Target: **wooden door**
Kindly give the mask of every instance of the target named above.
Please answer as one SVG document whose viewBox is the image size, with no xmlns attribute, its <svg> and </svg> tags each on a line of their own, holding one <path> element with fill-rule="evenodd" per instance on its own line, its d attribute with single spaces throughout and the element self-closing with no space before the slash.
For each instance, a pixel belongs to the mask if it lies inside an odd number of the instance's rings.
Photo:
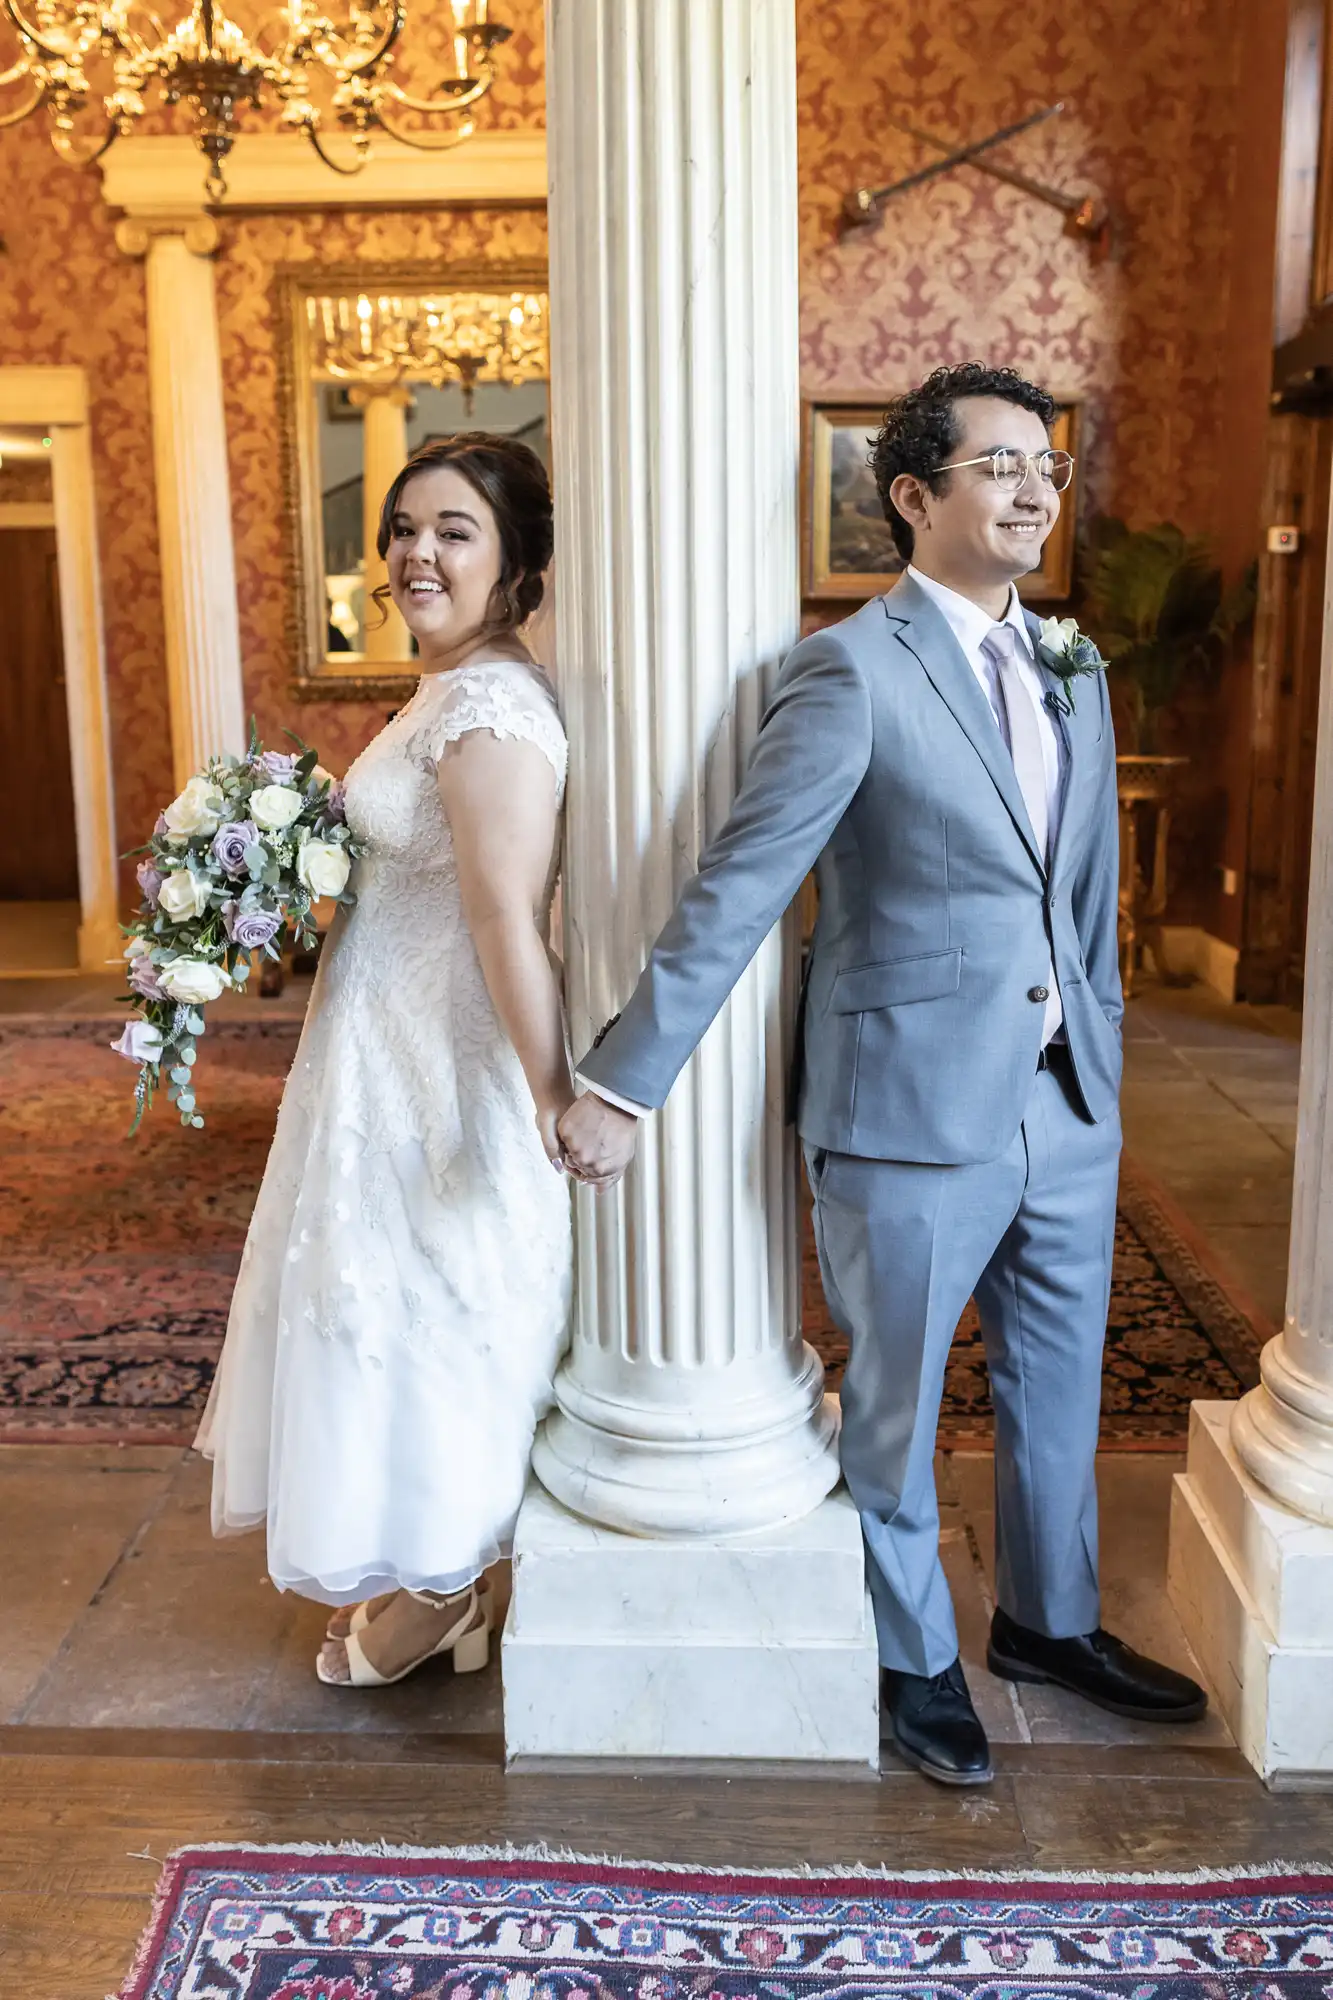
<svg viewBox="0 0 1333 2000">
<path fill-rule="evenodd" d="M 1270 419 L 1264 501 L 1264 523 L 1298 527 L 1300 541 L 1294 554 L 1261 553 L 1255 625 L 1251 720 L 1251 783 L 1242 949 L 1237 975 L 1237 999 L 1299 1004 L 1302 990 L 1319 695 L 1333 418 L 1285 412 Z"/>
<path fill-rule="evenodd" d="M 77 854 L 54 529 L 0 528 L 0 900 L 77 900 L 78 894 Z"/>
</svg>

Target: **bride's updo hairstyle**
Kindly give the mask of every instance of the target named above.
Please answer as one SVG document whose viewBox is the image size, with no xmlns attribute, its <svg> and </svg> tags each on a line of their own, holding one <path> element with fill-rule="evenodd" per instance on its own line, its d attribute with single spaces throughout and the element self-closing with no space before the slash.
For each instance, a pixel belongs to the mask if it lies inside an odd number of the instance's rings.
<svg viewBox="0 0 1333 2000">
<path fill-rule="evenodd" d="M 422 445 L 412 454 L 388 490 L 381 509 L 376 544 L 379 556 L 385 559 L 390 545 L 393 519 L 406 486 L 418 474 L 448 466 L 461 475 L 489 505 L 497 525 L 501 551 L 500 573 L 495 589 L 499 609 L 496 630 L 516 629 L 535 613 L 543 599 L 543 575 L 553 555 L 552 503 L 548 476 L 540 458 L 527 445 L 503 436 L 479 431 L 458 433 Z M 378 601 L 389 597 L 387 584 L 372 593 Z"/>
</svg>

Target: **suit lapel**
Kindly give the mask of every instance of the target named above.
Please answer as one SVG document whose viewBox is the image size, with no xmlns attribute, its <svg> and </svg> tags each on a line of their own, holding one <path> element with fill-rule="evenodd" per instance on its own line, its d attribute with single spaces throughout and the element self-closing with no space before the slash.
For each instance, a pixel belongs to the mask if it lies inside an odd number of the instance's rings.
<svg viewBox="0 0 1333 2000">
<path fill-rule="evenodd" d="M 1061 871 L 1066 860 L 1075 850 L 1082 804 L 1082 770 L 1081 731 L 1077 724 L 1077 709 L 1071 716 L 1064 708 L 1069 696 L 1059 677 L 1044 664 L 1038 651 L 1041 619 L 1025 608 L 1023 613 L 1039 674 L 1049 694 L 1057 696 L 1057 701 L 1047 703 L 1048 711 L 1061 738 L 1064 752 L 1057 835 L 1052 849 L 1050 872 L 1052 879 Z"/>
<path fill-rule="evenodd" d="M 908 576 L 883 600 L 885 611 L 899 641 L 914 655 L 979 756 L 1037 867 L 1045 874 L 1045 868 L 1028 815 L 1011 757 L 987 698 L 962 649 L 941 612 Z"/>
</svg>

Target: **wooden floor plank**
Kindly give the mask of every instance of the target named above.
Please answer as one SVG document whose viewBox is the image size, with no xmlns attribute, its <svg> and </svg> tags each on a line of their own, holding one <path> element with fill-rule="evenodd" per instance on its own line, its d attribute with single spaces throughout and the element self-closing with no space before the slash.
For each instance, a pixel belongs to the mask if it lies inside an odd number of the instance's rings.
<svg viewBox="0 0 1333 2000">
<path fill-rule="evenodd" d="M 150 1914 L 152 1882 L 143 1895 L 116 1899 L 54 1895 L 12 1895 L 0 1889 L 0 2000 L 103 2000 L 117 1991 L 131 1963 L 135 1946 Z"/>
<path fill-rule="evenodd" d="M 1333 1864 L 1333 1799 L 1327 1792 L 1271 1793 L 1260 1785 L 1156 1783 L 1144 1780 L 1130 1781 L 1114 1796 L 1105 1781 L 1071 1773 L 1064 1780 L 1014 1778 L 1019 1813 L 1036 1862 L 1043 1868 L 1169 1868 L 1187 1861 L 1199 1866 L 1265 1863 L 1277 1860 Z"/>
</svg>

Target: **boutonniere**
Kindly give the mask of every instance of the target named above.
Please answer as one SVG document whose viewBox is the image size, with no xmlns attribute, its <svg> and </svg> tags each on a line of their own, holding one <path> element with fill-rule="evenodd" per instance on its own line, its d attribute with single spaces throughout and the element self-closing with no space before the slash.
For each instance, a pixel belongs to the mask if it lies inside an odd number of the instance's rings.
<svg viewBox="0 0 1333 2000">
<path fill-rule="evenodd" d="M 1049 691 L 1046 703 L 1072 716 L 1075 706 L 1073 683 L 1077 677 L 1105 671 L 1106 662 L 1094 641 L 1080 631 L 1074 618 L 1041 620 L 1036 651 L 1039 659 L 1061 682 L 1061 691 Z"/>
</svg>

